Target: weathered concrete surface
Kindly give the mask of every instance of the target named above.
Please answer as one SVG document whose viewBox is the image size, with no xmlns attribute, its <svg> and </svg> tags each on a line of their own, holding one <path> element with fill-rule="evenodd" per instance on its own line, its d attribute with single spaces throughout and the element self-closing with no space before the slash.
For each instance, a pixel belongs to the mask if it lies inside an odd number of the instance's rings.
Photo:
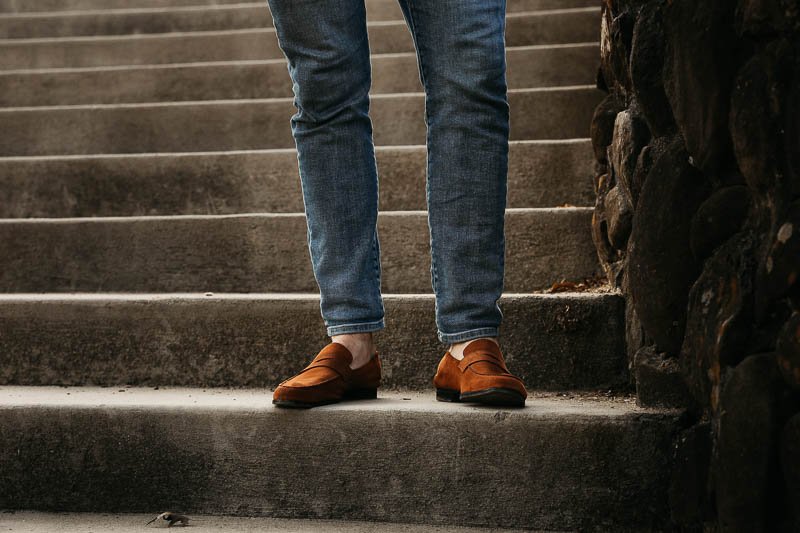
<svg viewBox="0 0 800 533">
<path fill-rule="evenodd" d="M 678 413 L 639 409 L 625 402 L 535 398 L 524 409 L 507 410 L 438 403 L 430 395 L 383 395 L 379 400 L 346 403 L 299 413 L 273 409 L 266 391 L 103 389 L 94 390 L 20 387 L 0 391 L 0 424 L 16 429 L 0 433 L 0 448 L 16 452 L 0 455 L 0 507 L 74 511 L 141 512 L 170 508 L 190 513 L 386 521 L 612 532 L 635 527 L 652 530 L 665 525 L 667 477 L 670 465 L 671 435 Z"/>
<path fill-rule="evenodd" d="M 203 216 L 42 219 L 0 219 L 0 292 L 126 291 L 141 292 L 213 291 L 218 292 L 298 292 L 319 290 L 311 269 L 304 213 Z M 505 291 L 524 292 L 545 288 L 562 279 L 575 280 L 596 275 L 600 270 L 588 229 L 592 208 L 566 208 L 558 209 L 508 209 L 506 213 Z M 388 211 L 378 214 L 378 230 L 381 241 L 382 288 L 385 292 L 430 293 L 430 242 L 427 211 Z"/>
<path fill-rule="evenodd" d="M 76 217 L 150 215 L 225 214 L 264 212 L 303 212 L 304 208 L 297 165 L 297 155 L 294 149 L 281 150 L 167 154 L 139 154 L 104 156 L 0 158 L 0 218 L 39 217 Z M 508 207 L 551 207 L 564 205 L 589 206 L 593 199 L 591 149 L 589 140 L 567 140 L 563 141 L 512 141 L 509 146 Z M 381 210 L 425 210 L 426 150 L 424 146 L 402 147 L 377 147 L 376 151 L 379 173 Z"/>
<path fill-rule="evenodd" d="M 9 107 L 178 101 L 230 99 L 273 98 L 293 96 L 285 59 L 275 59 L 195 63 L 54 69 L 0 71 L 0 106 Z M 566 86 L 592 83 L 596 74 L 596 65 L 599 54 L 598 45 L 593 43 L 507 47 L 507 80 L 510 89 Z M 373 71 L 372 94 L 422 92 L 416 56 L 412 51 L 395 54 L 374 54 L 371 59 Z"/>
<path fill-rule="evenodd" d="M 453 526 L 435 526 L 428 524 L 403 524 L 382 522 L 318 520 L 310 519 L 277 519 L 273 518 L 191 515 L 189 519 L 192 533 L 394 533 L 482 533 L 487 532 L 507 533 L 522 532 L 522 530 L 473 528 Z M 46 513 L 26 511 L 2 513 L 2 525 L 5 531 L 12 531 L 16 533 L 86 533 L 87 531 L 109 533 L 140 533 L 144 530 L 143 525 L 158 513 L 141 514 Z"/>
<path fill-rule="evenodd" d="M 4 362 L 0 370 L 0 384 L 39 385 L 150 385 L 271 387 L 301 369 L 328 341 L 319 311 L 318 294 L 203 295 L 199 294 L 125 295 L 0 295 L 0 357 Z M 627 382 L 622 317 L 623 300 L 614 294 L 563 294 L 504 295 L 499 302 L 505 316 L 501 332 L 504 354 L 511 368 L 532 389 L 560 390 L 613 387 Z M 436 337 L 433 295 L 385 295 L 386 328 L 375 335 L 384 367 L 384 388 L 430 390 L 435 367 L 445 350 Z"/>
<path fill-rule="evenodd" d="M 0 122 L 15 135 L 0 136 L 0 156 L 71 154 L 194 152 L 201 151 L 295 148 L 289 120 L 295 111 L 292 98 L 270 99 L 134 104 L 8 108 L 0 109 Z M 590 85 L 549 89 L 510 89 L 508 95 L 511 112 L 511 140 L 585 138 L 588 132 L 588 120 L 602 93 Z M 418 145 L 425 144 L 424 93 L 371 95 L 370 113 L 374 126 L 373 138 L 376 145 Z"/>
<path fill-rule="evenodd" d="M 268 5 L 264 2 L 214 6 L 190 6 L 167 8 L 138 8 L 111 11 L 106 8 L 88 11 L 0 15 L 0 38 L 4 39 L 82 36 L 207 31 L 273 27 L 273 20 Z M 394 2 L 368 2 L 367 18 L 371 21 L 403 21 L 403 16 L 398 3 Z M 512 2 L 512 8 L 507 12 L 520 12 L 527 2 Z M 592 2 L 591 6 L 599 17 L 599 2 Z"/>
<path fill-rule="evenodd" d="M 0 12 L 7 13 L 33 13 L 109 9 L 121 9 L 130 8 L 130 0 L 38 0 L 34 2 L 29 0 L 0 0 Z M 137 0 L 137 6 L 141 8 L 164 8 L 184 6 L 204 5 L 209 6 L 241 3 L 242 0 Z M 386 0 L 376 0 L 381 2 Z"/>
<path fill-rule="evenodd" d="M 98 66 L 280 58 L 284 57 L 273 28 L 256 28 L 180 33 L 46 38 L 40 39 L 12 39 L 0 41 L 0 69 L 12 69 Z M 583 8 L 582 9 L 516 13 L 508 13 L 506 24 L 506 46 L 597 42 L 599 38 L 599 8 Z M 410 52 L 414 50 L 412 39 L 405 20 L 369 22 L 370 49 L 372 53 Z"/>
<path fill-rule="evenodd" d="M 114 10 L 123 9 L 131 12 L 130 0 L 35 0 L 0 0 L 0 13 L 37 13 L 59 11 Z M 598 0 L 507 0 L 507 11 L 512 12 L 597 6 Z M 192 8 L 196 6 L 204 6 L 208 9 L 218 5 L 222 8 L 231 7 L 230 4 L 241 4 L 243 0 L 137 0 L 135 10 L 140 11 L 144 9 L 159 9 Z M 396 0 L 366 0 L 368 15 L 372 20 L 400 20 L 402 16 Z"/>
</svg>

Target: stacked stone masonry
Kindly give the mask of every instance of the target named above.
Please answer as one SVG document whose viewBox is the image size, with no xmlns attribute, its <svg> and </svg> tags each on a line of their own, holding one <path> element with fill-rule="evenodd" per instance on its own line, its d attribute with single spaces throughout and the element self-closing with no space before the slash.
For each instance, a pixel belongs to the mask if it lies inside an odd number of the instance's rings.
<svg viewBox="0 0 800 533">
<path fill-rule="evenodd" d="M 629 362 L 641 403 L 690 407 L 686 425 L 676 442 L 671 508 L 673 522 L 686 531 L 800 531 L 800 212 L 800 3 L 796 0 L 607 0 L 603 8 L 599 86 L 608 93 L 593 115 L 592 134 L 596 166 L 593 236 L 601 263 L 610 281 L 627 295 L 626 336 Z"/>
</svg>

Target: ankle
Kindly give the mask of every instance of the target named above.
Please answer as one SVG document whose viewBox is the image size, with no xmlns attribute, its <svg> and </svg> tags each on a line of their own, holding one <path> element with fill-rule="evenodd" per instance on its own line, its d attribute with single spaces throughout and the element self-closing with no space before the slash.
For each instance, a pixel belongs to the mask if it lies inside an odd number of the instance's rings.
<svg viewBox="0 0 800 533">
<path fill-rule="evenodd" d="M 353 360 L 350 366 L 351 369 L 357 369 L 369 362 L 376 350 L 376 348 L 371 331 L 368 333 L 358 333 L 337 335 L 331 336 L 331 341 L 344 345 L 350 351 L 353 356 Z"/>
<path fill-rule="evenodd" d="M 457 360 L 462 360 L 464 356 L 463 354 L 464 350 L 470 343 L 479 339 L 469 339 L 469 340 L 457 343 L 451 344 L 448 349 L 449 353 Z M 480 339 L 487 339 L 492 341 L 499 345 L 499 341 L 497 337 L 481 337 Z"/>
</svg>

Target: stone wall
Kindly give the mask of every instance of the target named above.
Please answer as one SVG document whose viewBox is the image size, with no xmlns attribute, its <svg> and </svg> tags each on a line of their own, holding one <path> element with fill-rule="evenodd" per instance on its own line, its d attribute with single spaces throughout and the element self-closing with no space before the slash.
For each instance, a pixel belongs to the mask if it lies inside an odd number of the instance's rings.
<svg viewBox="0 0 800 533">
<path fill-rule="evenodd" d="M 686 531 L 800 531 L 800 212 L 800 0 L 607 0 L 603 8 L 599 87 L 609 92 L 592 119 L 592 137 L 596 159 L 594 240 L 607 277 L 627 295 L 627 336 L 629 360 L 641 404 L 689 407 L 685 430 L 676 436 L 676 463 L 671 500 L 673 520 Z"/>
</svg>

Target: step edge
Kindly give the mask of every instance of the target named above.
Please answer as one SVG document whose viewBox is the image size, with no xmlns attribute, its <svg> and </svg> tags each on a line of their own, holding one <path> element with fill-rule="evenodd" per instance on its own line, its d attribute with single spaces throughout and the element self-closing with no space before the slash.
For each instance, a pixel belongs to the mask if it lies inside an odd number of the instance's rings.
<svg viewBox="0 0 800 533">
<path fill-rule="evenodd" d="M 229 106 L 278 103 L 287 104 L 293 103 L 295 97 L 276 97 L 272 98 L 200 100 L 159 102 L 119 103 L 111 104 L 86 104 L 31 106 L 11 107 L 0 108 L 0 114 L 21 113 L 32 113 L 54 111 L 77 110 L 135 109 L 148 108 L 179 107 L 225 105 Z M 595 85 L 583 85 L 508 89 L 508 95 L 520 94 L 547 93 L 561 92 L 578 94 L 596 91 L 600 92 Z M 412 98 L 425 98 L 425 92 L 407 92 L 372 94 L 368 97 L 373 100 Z"/>
<path fill-rule="evenodd" d="M 156 152 L 122 153 L 72 154 L 35 155 L 27 156 L 0 156 L 0 164 L 9 163 L 51 161 L 98 160 L 121 159 L 149 159 L 182 158 L 251 155 L 265 155 L 292 154 L 296 153 L 296 148 L 270 148 L 266 149 L 201 151 L 195 152 Z M 586 145 L 591 143 L 591 138 L 568 138 L 564 139 L 521 139 L 508 141 L 510 146 L 552 146 L 573 144 L 578 145 Z M 423 151 L 427 149 L 423 143 L 416 145 L 376 145 L 375 149 L 380 152 L 413 151 Z"/>
<path fill-rule="evenodd" d="M 130 223 L 153 222 L 168 222 L 188 220 L 260 219 L 302 218 L 306 216 L 304 212 L 252 212 L 250 213 L 220 214 L 200 214 L 109 216 L 87 217 L 47 217 L 25 218 L 0 218 L 0 225 L 66 224 L 89 223 Z M 572 214 L 576 213 L 587 214 L 593 212 L 594 208 L 590 206 L 571 206 L 569 207 L 528 207 L 506 208 L 505 215 L 551 215 Z M 383 210 L 378 213 L 380 217 L 427 217 L 428 210 Z"/>
<path fill-rule="evenodd" d="M 40 386 L 0 386 L 0 410 L 39 409 L 117 411 L 163 410 L 201 413 L 221 411 L 239 411 L 247 413 L 257 410 L 265 414 L 286 412 L 272 406 L 268 388 L 197 388 L 159 387 L 158 391 L 151 387 L 82 387 Z M 658 417 L 678 417 L 683 410 L 637 406 L 633 398 L 602 398 L 583 399 L 577 394 L 572 398 L 551 394 L 534 393 L 529 396 L 524 409 L 478 406 L 435 401 L 434 395 L 428 392 L 406 391 L 380 391 L 377 401 L 347 402 L 321 407 L 310 412 L 316 415 L 323 413 L 373 412 L 421 414 L 444 414 L 472 419 L 477 416 L 492 420 L 499 411 L 512 416 L 538 420 L 571 418 L 577 421 L 619 419 L 631 418 L 638 421 L 644 416 L 651 415 Z"/>
<path fill-rule="evenodd" d="M 20 293 L 0 293 L 0 305 L 43 303 L 98 303 L 117 304 L 151 302 L 170 302 L 174 301 L 189 302 L 205 301 L 214 303 L 225 302 L 249 302 L 258 301 L 262 302 L 305 301 L 314 302 L 319 301 L 319 293 L 186 293 L 176 292 L 172 293 L 84 292 L 59 293 L 55 292 L 37 293 Z M 607 299 L 617 301 L 624 299 L 624 295 L 618 291 L 611 290 L 607 292 L 559 292 L 555 293 L 535 292 L 518 293 L 504 292 L 501 296 L 501 300 L 521 300 L 534 301 L 545 300 L 594 301 Z M 435 298 L 434 293 L 382 293 L 383 299 L 398 301 L 429 301 Z"/>
</svg>

